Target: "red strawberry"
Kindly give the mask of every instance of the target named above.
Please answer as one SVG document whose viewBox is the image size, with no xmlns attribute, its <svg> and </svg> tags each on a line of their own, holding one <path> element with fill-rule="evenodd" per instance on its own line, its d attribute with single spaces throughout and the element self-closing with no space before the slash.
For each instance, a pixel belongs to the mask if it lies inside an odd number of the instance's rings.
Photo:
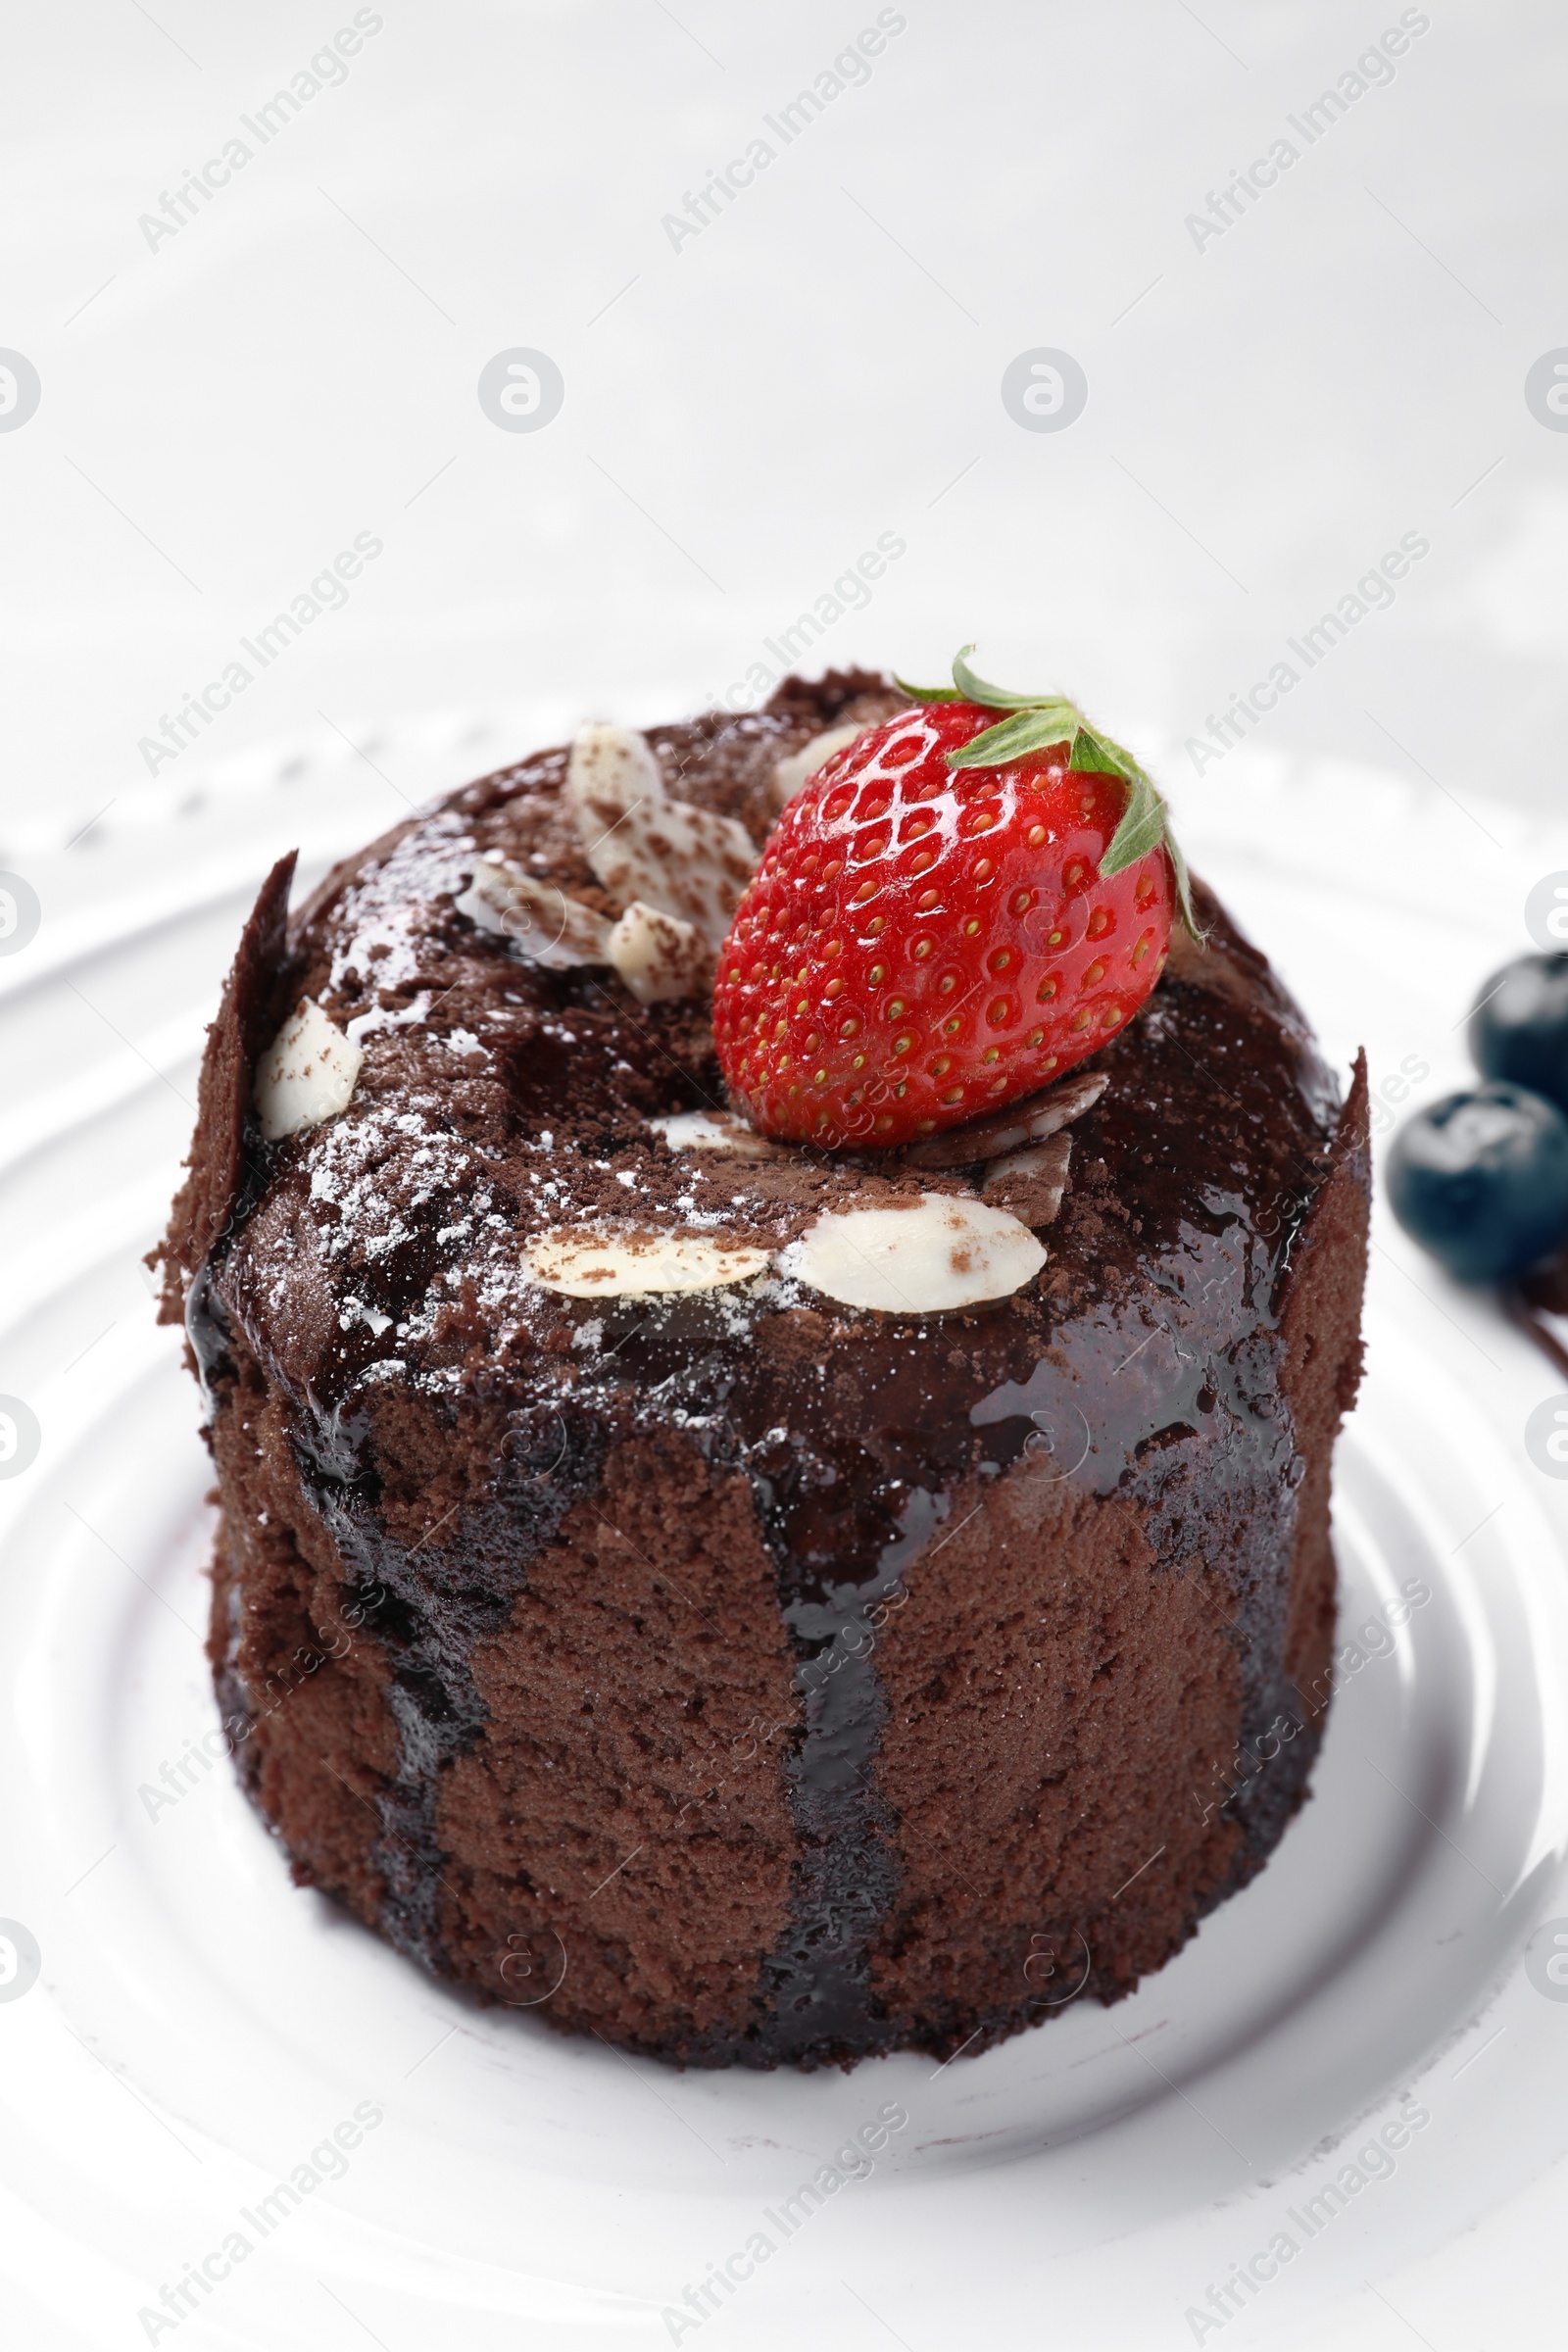
<svg viewBox="0 0 1568 2352">
<path fill-rule="evenodd" d="M 961 655 L 954 666 L 958 691 L 935 693 L 837 753 L 788 807 L 739 906 L 718 963 L 713 1019 L 718 1054 L 733 1099 L 765 1135 L 832 1147 L 850 1142 L 892 1147 L 961 1123 L 1050 1084 L 1119 1032 L 1152 991 L 1165 960 L 1174 905 L 1186 906 L 1186 877 L 1157 794 L 1129 757 L 1091 731 L 1060 698 L 1008 696 L 973 676 Z"/>
</svg>

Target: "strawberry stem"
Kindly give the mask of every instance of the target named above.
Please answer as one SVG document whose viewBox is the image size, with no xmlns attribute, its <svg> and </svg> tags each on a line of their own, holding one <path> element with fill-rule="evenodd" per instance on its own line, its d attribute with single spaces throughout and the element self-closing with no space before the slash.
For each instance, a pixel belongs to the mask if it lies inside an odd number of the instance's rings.
<svg viewBox="0 0 1568 2352">
<path fill-rule="evenodd" d="M 1074 704 L 1060 695 L 1015 693 L 990 684 L 970 668 L 967 658 L 974 646 L 964 646 L 953 663 L 954 689 L 921 689 L 894 680 L 914 699 L 926 703 L 965 702 L 1010 713 L 945 757 L 952 770 L 999 766 L 1064 742 L 1069 745 L 1068 770 L 1115 775 L 1129 786 L 1125 808 L 1099 866 L 1107 879 L 1162 847 L 1171 864 L 1181 921 L 1199 945 L 1205 936 L 1194 912 L 1189 869 L 1171 827 L 1168 807 L 1141 765 L 1125 749 L 1090 727 Z"/>
</svg>

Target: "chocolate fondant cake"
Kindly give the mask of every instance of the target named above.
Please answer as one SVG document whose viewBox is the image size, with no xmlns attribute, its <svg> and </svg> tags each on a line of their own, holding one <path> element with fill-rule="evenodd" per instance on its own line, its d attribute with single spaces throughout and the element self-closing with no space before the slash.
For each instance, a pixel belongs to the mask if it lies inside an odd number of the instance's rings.
<svg viewBox="0 0 1568 2352">
<path fill-rule="evenodd" d="M 899 2046 L 976 2051 L 1076 1996 L 1124 1994 L 1262 1865 L 1302 1797 L 1328 1700 L 1335 1603 L 1328 1518 L 1331 1446 L 1357 1383 L 1368 1180 L 1361 1065 L 1345 1107 L 1295 1004 L 1206 892 L 1143 1007 L 1058 1084 L 899 1151 L 777 1141 L 747 1120 L 721 1081 L 707 992 L 713 952 L 786 798 L 836 744 L 912 708 L 888 680 L 858 671 L 785 684 L 763 710 L 629 734 L 601 728 L 468 786 L 338 867 L 292 916 L 286 858 L 261 891 L 208 1043 L 190 1169 L 164 1250 L 167 1317 L 183 1319 L 206 1397 L 220 1500 L 210 1655 L 243 1782 L 303 1883 L 327 1890 L 424 1969 L 627 2048 L 698 2065 L 843 2062 Z"/>
</svg>

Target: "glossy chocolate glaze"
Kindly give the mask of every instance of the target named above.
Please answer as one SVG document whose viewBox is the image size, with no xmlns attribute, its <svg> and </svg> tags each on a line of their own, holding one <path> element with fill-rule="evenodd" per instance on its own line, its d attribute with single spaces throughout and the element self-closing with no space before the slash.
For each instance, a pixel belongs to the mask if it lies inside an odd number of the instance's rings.
<svg viewBox="0 0 1568 2352">
<path fill-rule="evenodd" d="M 654 1227 L 707 1218 L 777 1246 L 829 1202 L 942 1181 L 803 1154 L 782 1169 L 672 1158 L 647 1118 L 723 1099 L 700 1007 L 638 1007 L 602 974 L 541 972 L 452 908 L 476 853 L 503 850 L 591 894 L 558 800 L 564 756 L 551 752 L 472 787 L 331 877 L 292 926 L 272 1011 L 309 992 L 360 1035 L 367 1058 L 351 1108 L 329 1127 L 253 1150 L 261 1173 L 191 1283 L 186 1328 L 217 1412 L 227 1410 L 238 1340 L 285 1405 L 300 1479 L 389 1658 L 399 1764 L 377 1796 L 383 1932 L 429 1969 L 449 1967 L 438 1927 L 441 1775 L 484 1739 L 488 1711 L 469 1669 L 575 1502 L 595 1493 L 611 1450 L 641 1429 L 675 1427 L 714 1464 L 749 1478 L 796 1660 L 801 1716 L 773 1730 L 798 1838 L 788 1931 L 764 1964 L 746 2027 L 716 2039 L 681 2034 L 681 2056 L 766 2064 L 838 2059 L 896 2041 L 868 1957 L 901 1893 L 898 1824 L 876 1781 L 886 1703 L 876 1662 L 877 1628 L 930 1556 L 1004 1478 L 1058 1480 L 1136 1501 L 1169 1572 L 1223 1565 L 1234 1608 L 1214 1634 L 1239 1653 L 1244 1743 L 1299 1699 L 1285 1671 L 1284 1620 L 1301 1458 L 1281 1389 L 1280 1314 L 1296 1240 L 1329 1168 L 1338 1094 L 1295 1006 L 1216 908 L 1208 952 L 1181 951 L 1142 1015 L 1097 1059 L 1110 1086 L 1073 1130 L 1072 1179 L 1040 1279 L 1014 1298 L 958 1315 L 900 1319 L 854 1312 L 779 1280 L 681 1300 L 572 1301 L 527 1284 L 516 1266 L 520 1233 L 631 1209 Z M 895 701 L 880 681 L 855 676 L 786 690 L 771 713 L 653 733 L 671 789 L 764 827 L 771 761 L 844 715 L 874 717 Z M 410 1401 L 479 1472 L 451 1523 L 414 1533 L 397 1449 Z M 1244 1836 L 1236 1879 L 1271 1847 L 1296 1802 L 1317 1740 L 1314 1728 L 1227 1800 Z"/>
</svg>

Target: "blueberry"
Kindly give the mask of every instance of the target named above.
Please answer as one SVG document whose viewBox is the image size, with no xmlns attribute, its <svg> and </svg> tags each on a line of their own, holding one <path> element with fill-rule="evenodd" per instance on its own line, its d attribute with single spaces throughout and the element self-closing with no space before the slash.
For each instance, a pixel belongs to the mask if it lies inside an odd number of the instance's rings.
<svg viewBox="0 0 1568 2352">
<path fill-rule="evenodd" d="M 1568 953 L 1525 956 L 1493 975 L 1482 991 L 1469 1022 L 1468 1041 L 1477 1067 L 1485 1077 L 1509 1080 L 1546 1098 L 1568 1113 Z"/>
<path fill-rule="evenodd" d="M 1462 1281 L 1487 1281 L 1521 1272 L 1568 1235 L 1568 1120 L 1553 1103 L 1516 1084 L 1494 1080 L 1467 1092 L 1455 1093 L 1410 1116 L 1396 1135 L 1386 1169 L 1391 1203 L 1406 1231 Z"/>
</svg>

